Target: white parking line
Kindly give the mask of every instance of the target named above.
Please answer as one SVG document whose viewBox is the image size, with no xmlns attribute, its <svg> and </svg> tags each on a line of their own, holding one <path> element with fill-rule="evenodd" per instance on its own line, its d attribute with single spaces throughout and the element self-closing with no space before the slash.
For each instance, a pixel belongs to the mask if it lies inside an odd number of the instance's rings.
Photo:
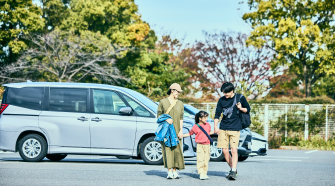
<svg viewBox="0 0 335 186">
<path fill-rule="evenodd" d="M 306 152 L 304 153 L 310 153 L 317 152 L 319 150 L 315 150 Z"/>
<path fill-rule="evenodd" d="M 274 158 L 304 158 L 308 159 L 310 157 L 289 157 L 275 156 L 256 156 L 254 157 L 261 158 L 265 158 L 269 157 Z"/>
<path fill-rule="evenodd" d="M 279 159 L 256 159 L 259 160 L 265 160 L 278 161 L 303 161 L 301 160 L 293 160 Z"/>
</svg>

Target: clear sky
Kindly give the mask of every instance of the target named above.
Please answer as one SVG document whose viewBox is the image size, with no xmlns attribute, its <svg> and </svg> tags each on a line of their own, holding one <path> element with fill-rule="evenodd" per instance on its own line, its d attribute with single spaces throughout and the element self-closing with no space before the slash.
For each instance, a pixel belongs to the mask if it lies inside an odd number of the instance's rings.
<svg viewBox="0 0 335 186">
<path fill-rule="evenodd" d="M 142 20 L 146 21 L 155 32 L 159 36 L 166 34 L 170 34 L 174 37 L 180 39 L 185 38 L 185 43 L 192 43 L 196 40 L 203 40 L 203 31 L 207 31 L 211 32 L 216 31 L 233 31 L 246 33 L 250 33 L 251 27 L 242 20 L 242 15 L 249 10 L 246 0 L 135 0 L 135 2 L 138 6 L 139 12 L 142 16 Z M 239 2 L 245 2 L 240 5 Z"/>
</svg>

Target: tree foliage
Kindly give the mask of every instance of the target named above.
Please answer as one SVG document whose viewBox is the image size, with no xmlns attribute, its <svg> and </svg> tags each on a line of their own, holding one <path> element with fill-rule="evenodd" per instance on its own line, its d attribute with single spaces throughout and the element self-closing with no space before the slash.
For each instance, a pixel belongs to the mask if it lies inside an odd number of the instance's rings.
<svg viewBox="0 0 335 186">
<path fill-rule="evenodd" d="M 29 44 L 22 36 L 31 32 L 42 31 L 45 25 L 42 16 L 42 12 L 40 8 L 32 3 L 32 0 L 7 0 L 5 1 L 0 1 L 0 62 L 2 66 L 10 63 L 15 61 L 19 55 L 22 50 L 27 49 Z"/>
<path fill-rule="evenodd" d="M 313 87 L 312 91 L 312 95 L 315 96 L 324 96 L 324 95 L 329 97 L 335 100 L 335 77 L 333 76 L 328 76 L 326 77 L 320 78 L 315 84 Z"/>
<path fill-rule="evenodd" d="M 138 88 L 137 90 L 145 94 L 154 100 L 158 100 L 165 96 L 171 84 L 177 82 L 181 85 L 184 91 L 180 97 L 180 98 L 185 100 L 187 96 L 185 95 L 190 93 L 191 86 L 191 82 L 189 78 L 191 73 L 190 74 L 185 65 L 185 59 L 184 55 L 185 49 L 182 48 L 182 44 L 178 39 L 173 39 L 168 35 L 163 37 L 157 41 L 155 47 L 147 50 L 149 58 L 151 62 L 149 66 L 138 66 L 138 71 L 133 71 L 132 75 L 139 81 L 131 81 L 135 84 L 131 85 L 127 85 L 130 87 L 135 86 Z M 136 63 L 132 64 L 136 66 Z"/>
<path fill-rule="evenodd" d="M 263 93 L 264 89 L 267 88 L 266 83 L 271 75 L 270 67 L 269 63 L 272 58 L 272 52 L 265 47 L 256 48 L 251 46 L 245 46 L 245 40 L 247 39 L 247 35 L 239 33 L 238 34 L 221 32 L 212 34 L 205 32 L 205 41 L 198 41 L 195 46 L 193 59 L 197 61 L 202 71 L 198 72 L 199 76 L 204 78 L 200 80 L 201 87 L 207 87 L 210 93 L 215 92 L 219 94 L 222 83 L 228 81 L 233 83 L 241 93 L 251 95 L 251 98 L 256 98 Z"/>
<path fill-rule="evenodd" d="M 16 80 L 10 76 L 30 78 L 31 80 L 46 81 L 71 82 L 83 82 L 87 77 L 91 77 L 97 81 L 110 82 L 108 83 L 116 84 L 126 79 L 120 75 L 118 70 L 114 67 L 112 65 L 120 53 L 127 48 L 121 48 L 112 44 L 108 38 L 98 33 L 93 33 L 89 31 L 82 31 L 80 36 L 67 32 L 63 32 L 57 29 L 50 33 L 42 35 L 36 34 L 31 34 L 25 37 L 29 41 L 34 45 L 31 48 L 23 52 L 18 61 L 7 66 L 1 71 L 4 73 L 8 73 L 6 80 Z"/>
<path fill-rule="evenodd" d="M 270 78 L 270 85 L 271 89 L 266 97 L 271 98 L 279 98 L 283 96 L 288 97 L 304 97 L 304 92 L 302 88 L 301 86 L 300 88 L 300 82 L 299 82 L 295 73 L 291 72 L 287 69 L 285 69 L 281 75 L 274 76 Z"/>
<path fill-rule="evenodd" d="M 335 20 L 334 12 L 335 0 L 330 0 L 249 0 L 248 2 L 251 12 L 243 15 L 243 19 L 251 24 L 254 29 L 247 41 L 247 45 L 252 45 L 258 47 L 267 46 L 277 53 L 277 60 L 272 62 L 272 67 L 276 68 L 279 66 L 287 65 L 290 71 L 296 74 L 297 78 L 304 82 L 306 98 L 311 96 L 312 85 L 321 78 L 335 73 L 335 64 L 334 59 L 335 45 L 334 41 L 335 37 L 335 26 L 333 23 Z"/>
</svg>

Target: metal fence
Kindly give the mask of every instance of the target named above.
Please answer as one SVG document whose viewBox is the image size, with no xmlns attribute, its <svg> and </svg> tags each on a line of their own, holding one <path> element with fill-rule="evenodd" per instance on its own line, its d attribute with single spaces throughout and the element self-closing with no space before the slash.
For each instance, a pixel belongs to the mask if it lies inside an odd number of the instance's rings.
<svg viewBox="0 0 335 186">
<path fill-rule="evenodd" d="M 315 135 L 321 135 L 326 141 L 330 138 L 335 137 L 335 105 L 330 105 L 312 104 L 308 105 L 302 104 L 251 104 L 251 116 L 253 123 L 259 123 L 263 130 L 262 132 L 264 137 L 268 139 L 269 137 L 269 133 L 274 134 L 278 136 L 291 137 L 297 135 L 301 135 L 305 139 Z M 210 117 L 214 118 L 216 106 L 217 103 L 202 103 L 198 104 L 190 104 L 200 110 L 203 110 L 209 113 Z M 299 127 L 297 130 L 301 131 L 293 131 L 286 125 L 291 124 L 298 126 L 290 126 L 294 128 Z M 283 127 L 280 129 L 278 124 L 282 124 Z M 292 123 L 292 119 L 296 121 L 296 123 Z M 313 133 L 310 131 L 313 129 Z"/>
</svg>

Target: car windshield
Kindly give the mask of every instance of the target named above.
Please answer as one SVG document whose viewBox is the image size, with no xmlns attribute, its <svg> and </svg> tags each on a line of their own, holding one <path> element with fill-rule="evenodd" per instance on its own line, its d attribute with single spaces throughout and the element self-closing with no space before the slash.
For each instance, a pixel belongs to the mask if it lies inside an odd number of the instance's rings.
<svg viewBox="0 0 335 186">
<path fill-rule="evenodd" d="M 149 98 L 140 93 L 137 92 L 129 89 L 124 89 L 124 91 L 125 91 L 131 95 L 136 99 L 147 106 L 147 107 L 155 113 L 157 114 L 158 105 L 153 101 Z"/>
<path fill-rule="evenodd" d="M 190 113 L 191 111 L 191 114 L 195 115 L 201 110 L 199 110 L 196 108 L 190 105 L 184 104 L 184 106 Z M 213 120 L 210 118 L 208 118 L 208 120 Z"/>
</svg>

